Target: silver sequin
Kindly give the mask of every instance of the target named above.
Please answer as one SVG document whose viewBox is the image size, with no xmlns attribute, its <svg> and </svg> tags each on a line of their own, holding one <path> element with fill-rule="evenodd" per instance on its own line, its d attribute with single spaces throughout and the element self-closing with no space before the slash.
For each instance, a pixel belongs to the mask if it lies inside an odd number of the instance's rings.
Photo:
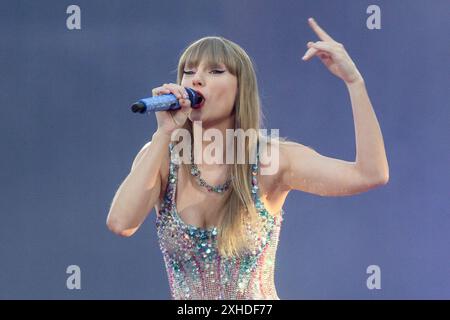
<svg viewBox="0 0 450 320">
<path fill-rule="evenodd" d="M 275 260 L 281 224 L 284 213 L 283 209 L 276 217 L 269 214 L 259 196 L 257 177 L 258 165 L 252 165 L 252 193 L 256 210 L 259 214 L 262 228 L 262 232 L 256 232 L 248 226 L 249 237 L 255 241 L 255 249 L 250 253 L 239 258 L 233 257 L 224 257 L 219 254 L 217 248 L 217 227 L 205 229 L 200 228 L 184 223 L 176 211 L 175 198 L 179 161 L 170 161 L 169 181 L 160 211 L 156 218 L 156 225 L 159 243 L 163 256 L 168 276 L 172 299 L 279 299 L 275 288 L 274 279 Z M 172 157 L 173 144 L 169 144 L 169 149 Z"/>
</svg>

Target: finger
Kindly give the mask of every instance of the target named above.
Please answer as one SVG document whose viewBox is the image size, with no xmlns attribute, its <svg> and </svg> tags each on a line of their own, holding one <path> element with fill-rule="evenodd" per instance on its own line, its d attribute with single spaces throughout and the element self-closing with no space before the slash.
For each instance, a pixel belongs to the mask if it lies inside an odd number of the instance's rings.
<svg viewBox="0 0 450 320">
<path fill-rule="evenodd" d="M 330 58 L 330 56 L 326 53 L 322 51 L 318 51 L 317 55 L 320 59 L 324 61 Z"/>
<path fill-rule="evenodd" d="M 313 42 L 309 42 L 307 43 L 307 47 L 309 48 L 305 54 L 302 58 L 305 61 L 316 55 L 317 56 L 321 59 L 327 59 L 331 57 L 333 52 L 335 53 L 336 52 L 336 48 L 332 44 L 325 42 L 320 41 L 315 43 Z"/>
<path fill-rule="evenodd" d="M 162 87 L 157 87 L 159 88 L 154 88 L 152 91 L 152 96 L 158 96 L 163 94 L 167 94 L 171 92 L 170 91 L 169 89 L 166 89 Z"/>
<path fill-rule="evenodd" d="M 179 97 L 179 93 L 177 93 L 173 85 L 169 83 L 164 83 L 162 87 L 166 90 L 169 90 L 169 92 L 177 97 L 177 99 L 181 98 Z"/>
<path fill-rule="evenodd" d="M 310 46 L 313 48 L 324 51 L 328 53 L 332 56 L 334 56 L 336 52 L 336 47 L 331 44 L 327 42 L 325 42 L 319 41 L 314 43 Z"/>
<path fill-rule="evenodd" d="M 165 87 L 170 89 L 173 94 L 178 98 L 176 99 L 180 99 L 186 95 L 184 94 L 187 94 L 186 90 L 182 87 L 176 84 L 169 83 L 171 84 L 165 84 Z"/>
<path fill-rule="evenodd" d="M 184 98 L 185 98 L 185 96 L 186 92 L 185 92 L 184 88 L 178 85 L 174 85 L 175 87 L 175 89 L 178 95 L 179 95 L 179 99 Z"/>
<path fill-rule="evenodd" d="M 302 60 L 306 61 L 313 57 L 313 56 L 317 56 L 322 59 L 325 59 L 330 57 L 331 56 L 327 53 L 323 51 L 315 49 L 310 49 L 312 50 L 308 50 L 302 58 Z"/>
<path fill-rule="evenodd" d="M 191 108 L 189 106 L 187 101 L 182 99 L 179 104 L 180 108 L 173 111 L 175 112 L 173 113 L 176 118 L 179 118 L 179 114 L 181 113 L 186 115 Z"/>
<path fill-rule="evenodd" d="M 311 57 L 315 55 L 318 50 L 315 48 L 312 48 L 308 49 L 302 58 L 302 60 L 306 61 L 310 59 Z"/>
<path fill-rule="evenodd" d="M 179 105 L 180 103 L 181 108 L 185 114 L 184 110 L 186 110 L 190 109 L 191 105 L 191 101 L 189 99 L 185 99 L 183 98 L 179 100 Z"/>
<path fill-rule="evenodd" d="M 180 89 L 175 86 L 171 84 L 166 84 L 165 87 L 169 89 L 172 94 L 176 96 L 177 99 L 181 99 L 182 97 L 182 93 L 181 95 Z"/>
<path fill-rule="evenodd" d="M 170 85 L 168 84 L 164 84 L 161 86 L 156 88 L 156 90 L 162 91 L 166 92 L 171 90 L 170 87 Z"/>
<path fill-rule="evenodd" d="M 188 92 L 187 92 L 186 88 L 182 87 L 182 90 L 184 98 L 187 99 L 189 98 Z"/>
<path fill-rule="evenodd" d="M 187 92 L 185 88 L 177 84 L 174 84 L 174 86 L 177 91 L 181 97 L 186 99 L 188 97 Z"/>
<path fill-rule="evenodd" d="M 313 18 L 309 18 L 308 21 L 310 26 L 320 39 L 324 41 L 334 41 L 334 39 L 323 30 L 317 23 Z"/>
</svg>

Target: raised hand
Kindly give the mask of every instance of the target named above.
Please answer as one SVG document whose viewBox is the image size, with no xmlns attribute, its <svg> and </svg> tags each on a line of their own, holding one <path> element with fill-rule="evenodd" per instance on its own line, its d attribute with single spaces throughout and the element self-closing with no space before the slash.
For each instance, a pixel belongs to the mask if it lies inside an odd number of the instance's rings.
<svg viewBox="0 0 450 320">
<path fill-rule="evenodd" d="M 362 76 L 342 44 L 336 41 L 321 28 L 313 18 L 309 18 L 308 22 L 310 26 L 317 35 L 321 41 L 313 42 L 308 42 L 307 45 L 308 49 L 302 59 L 306 62 L 314 56 L 318 56 L 331 73 L 342 79 L 345 83 L 350 84 L 357 81 L 362 80 Z"/>
</svg>

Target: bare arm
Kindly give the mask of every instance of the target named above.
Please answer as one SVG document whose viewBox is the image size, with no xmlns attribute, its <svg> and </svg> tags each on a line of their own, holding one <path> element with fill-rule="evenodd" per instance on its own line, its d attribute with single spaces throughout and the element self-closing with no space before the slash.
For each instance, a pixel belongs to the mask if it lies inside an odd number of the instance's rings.
<svg viewBox="0 0 450 320">
<path fill-rule="evenodd" d="M 115 195 L 110 208 L 107 219 L 107 226 L 113 232 L 119 235 L 128 237 L 136 232 L 158 200 L 161 189 L 161 170 L 162 161 L 168 161 L 168 147 L 170 140 L 170 135 L 156 130 L 152 137 L 152 140 L 143 147 L 137 155 L 134 161 L 130 172 L 118 189 Z"/>
<path fill-rule="evenodd" d="M 285 143 L 280 145 L 280 151 L 282 159 L 281 174 L 283 188 L 287 190 L 295 189 L 323 196 L 341 196 L 357 194 L 387 183 L 389 179 L 389 170 L 385 152 L 383 140 L 380 128 L 365 88 L 364 81 L 347 84 L 352 104 L 356 135 L 356 145 L 357 153 L 355 162 L 351 162 L 324 156 L 312 149 L 299 143 Z"/>
<path fill-rule="evenodd" d="M 351 100 L 355 127 L 356 143 L 356 164 L 357 169 L 361 174 L 378 183 L 387 183 L 389 179 L 389 170 L 387 158 L 384 146 L 383 136 L 365 86 L 364 80 L 361 80 L 346 84 Z"/>
<path fill-rule="evenodd" d="M 331 73 L 342 79 L 345 83 L 349 92 L 354 119 L 356 139 L 356 162 L 351 162 L 324 156 L 312 149 L 296 143 L 286 144 L 282 149 L 281 173 L 282 187 L 287 190 L 296 189 L 324 196 L 336 196 L 357 194 L 387 183 L 389 179 L 389 169 L 381 130 L 366 90 L 364 79 L 342 44 L 336 41 L 311 18 L 308 22 L 321 41 L 307 43 L 308 49 L 302 60 L 307 61 L 314 56 L 318 57 Z"/>
<path fill-rule="evenodd" d="M 109 229 L 115 233 L 127 237 L 133 235 L 143 222 L 159 199 L 162 187 L 162 166 L 169 163 L 169 152 L 168 148 L 172 133 L 183 126 L 186 121 L 191 110 L 191 103 L 185 88 L 177 84 L 165 84 L 162 86 L 152 89 L 152 96 L 171 93 L 177 96 L 181 108 L 177 110 L 164 111 L 156 112 L 155 116 L 157 120 L 158 128 L 152 137 L 151 142 L 146 144 L 139 152 L 134 161 L 130 172 L 118 189 L 113 199 L 106 223 Z"/>
</svg>

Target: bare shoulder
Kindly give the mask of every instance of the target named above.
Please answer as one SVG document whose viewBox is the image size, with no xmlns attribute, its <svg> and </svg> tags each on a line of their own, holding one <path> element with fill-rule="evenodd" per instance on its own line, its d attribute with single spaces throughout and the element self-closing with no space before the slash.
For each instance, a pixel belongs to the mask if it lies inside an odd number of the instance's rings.
<svg viewBox="0 0 450 320">
<path fill-rule="evenodd" d="M 279 145 L 280 163 L 280 170 L 278 180 L 278 182 L 283 190 L 290 190 L 294 189 L 291 184 L 292 176 L 296 171 L 298 179 L 304 178 L 309 175 L 305 171 L 310 170 L 313 163 L 317 162 L 317 156 L 319 155 L 316 150 L 309 146 L 295 141 L 285 140 L 287 141 L 281 141 Z M 301 188 L 305 192 L 307 188 Z M 308 180 L 302 180 L 305 182 Z"/>
<path fill-rule="evenodd" d="M 267 141 L 261 149 L 260 152 L 260 173 L 265 182 L 279 189 L 289 189 L 287 186 L 281 185 L 284 174 L 289 171 L 291 162 L 300 159 L 293 159 L 301 154 L 305 154 L 314 150 L 308 146 L 299 143 L 284 139 L 276 140 L 271 139 Z"/>
<path fill-rule="evenodd" d="M 312 148 L 296 142 L 287 142 L 280 145 L 280 168 L 279 181 L 281 188 L 289 190 L 297 190 L 321 196 L 345 196 L 352 195 L 367 191 L 380 185 L 379 182 L 364 175 L 358 167 L 355 161 L 348 161 L 326 156 L 321 154 Z"/>
<path fill-rule="evenodd" d="M 259 182 L 261 198 L 270 214 L 276 215 L 282 208 L 286 198 L 290 190 L 283 182 L 283 174 L 289 169 L 288 148 L 285 146 L 291 142 L 284 140 L 267 140 L 260 150 L 260 161 Z"/>
<path fill-rule="evenodd" d="M 265 151 L 265 147 L 261 149 L 260 162 L 261 174 L 262 182 L 265 188 L 269 192 L 281 193 L 283 194 L 288 192 L 292 189 L 287 178 L 291 173 L 293 164 L 300 163 L 304 163 L 312 160 L 311 154 L 318 154 L 314 149 L 309 146 L 296 142 L 285 139 L 281 139 L 279 140 L 271 140 L 267 142 L 267 144 L 269 151 Z"/>
</svg>

